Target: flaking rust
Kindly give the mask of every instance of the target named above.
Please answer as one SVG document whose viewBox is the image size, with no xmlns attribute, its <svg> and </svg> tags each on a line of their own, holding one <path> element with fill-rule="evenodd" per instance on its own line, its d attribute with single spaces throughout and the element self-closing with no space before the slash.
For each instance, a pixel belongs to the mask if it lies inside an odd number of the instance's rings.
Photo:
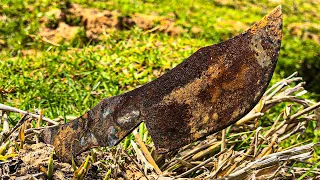
<svg viewBox="0 0 320 180">
<path fill-rule="evenodd" d="M 187 59 L 176 67 L 159 78 L 141 87 L 127 93 L 117 96 L 102 100 L 99 104 L 85 114 L 69 123 L 46 129 L 41 134 L 42 141 L 55 145 L 56 153 L 61 160 L 70 161 L 72 157 L 95 146 L 110 146 L 118 144 L 122 139 L 143 121 L 144 121 L 152 137 L 158 152 L 163 153 L 180 147 L 205 136 L 223 129 L 238 120 L 251 110 L 259 100 L 265 91 L 274 71 L 279 53 L 282 33 L 282 14 L 280 5 L 259 22 L 243 33 L 233 38 L 218 44 L 201 48 Z"/>
</svg>

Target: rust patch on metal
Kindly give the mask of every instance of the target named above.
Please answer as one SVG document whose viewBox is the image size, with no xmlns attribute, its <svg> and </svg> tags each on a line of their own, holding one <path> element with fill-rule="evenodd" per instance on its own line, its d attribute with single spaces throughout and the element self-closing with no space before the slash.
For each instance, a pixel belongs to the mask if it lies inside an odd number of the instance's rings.
<svg viewBox="0 0 320 180">
<path fill-rule="evenodd" d="M 139 124 L 141 123 L 140 116 L 140 110 L 137 97 L 127 96 L 122 95 L 120 96 L 116 96 L 102 101 L 92 109 L 80 117 L 66 124 L 51 128 L 46 129 L 41 132 L 41 138 L 44 142 L 49 143 L 54 145 L 57 156 L 63 161 L 67 162 L 80 153 L 96 146 L 112 146 L 118 143 Z"/>
<path fill-rule="evenodd" d="M 247 31 L 229 40 L 213 46 L 202 48 L 185 61 L 156 81 L 149 84 L 148 90 L 148 94 L 158 93 L 160 89 L 165 91 L 154 100 L 152 96 L 147 101 L 148 106 L 152 100 L 169 108 L 178 107 L 184 107 L 188 113 L 180 114 L 178 109 L 176 112 L 180 117 L 167 117 L 165 122 L 161 117 L 148 116 L 158 110 L 149 106 L 144 108 L 142 112 L 147 119 L 145 120 L 158 151 L 165 152 L 175 149 L 209 134 L 220 130 L 235 122 L 251 110 L 259 100 L 267 87 L 273 73 L 277 60 L 279 54 L 282 30 L 282 18 L 281 7 L 278 7 Z M 171 133 L 166 133 L 171 127 L 176 129 L 175 136 L 180 137 L 179 140 L 167 140 Z M 180 129 L 189 130 L 189 132 L 183 131 L 179 131 Z M 173 81 L 166 80 L 169 76 Z M 155 87 L 159 88 L 157 90 L 153 89 Z"/>
<path fill-rule="evenodd" d="M 41 135 L 43 140 L 54 145 L 58 156 L 64 161 L 69 161 L 71 157 L 94 146 L 108 146 L 115 145 L 144 120 L 152 137 L 158 152 L 166 152 L 180 147 L 205 136 L 223 129 L 240 119 L 256 105 L 267 87 L 275 68 L 280 49 L 282 30 L 282 17 L 281 6 L 277 8 L 245 32 L 227 41 L 200 49 L 179 65 L 159 78 L 139 88 L 124 94 L 103 100 L 94 108 L 75 120 L 60 126 L 44 130 Z"/>
</svg>

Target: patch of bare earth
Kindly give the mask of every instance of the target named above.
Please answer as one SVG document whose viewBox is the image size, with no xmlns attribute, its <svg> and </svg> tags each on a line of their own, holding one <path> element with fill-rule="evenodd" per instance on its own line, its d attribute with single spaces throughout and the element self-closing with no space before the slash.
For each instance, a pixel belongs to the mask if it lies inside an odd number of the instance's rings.
<svg viewBox="0 0 320 180">
<path fill-rule="evenodd" d="M 100 10 L 93 8 L 85 8 L 77 4 L 73 4 L 68 8 L 64 12 L 58 9 L 54 9 L 48 12 L 41 21 L 42 24 L 39 33 L 40 36 L 54 43 L 58 43 L 74 39 L 78 32 L 82 29 L 84 30 L 87 38 L 96 41 L 100 40 L 100 36 L 115 30 L 128 30 L 137 27 L 147 32 L 159 32 L 166 33 L 173 36 L 188 32 L 183 27 L 177 24 L 175 19 L 156 15 L 149 15 L 136 13 L 131 15 L 123 15 L 116 11 Z M 202 29 L 198 27 L 193 27 L 190 33 L 197 34 L 202 33 Z"/>
<path fill-rule="evenodd" d="M 13 159 L 8 162 L 0 164 L 1 169 L 0 176 L 5 179 L 46 179 L 48 174 L 46 174 L 48 165 L 49 156 L 53 150 L 53 146 L 41 143 L 37 144 L 33 144 L 31 145 L 25 144 L 23 149 L 20 149 L 18 156 L 14 157 Z M 54 179 L 67 179 L 73 177 L 73 172 L 70 164 L 64 163 L 59 162 L 55 161 L 54 164 L 56 171 L 53 175 Z"/>
<path fill-rule="evenodd" d="M 304 40 L 311 40 L 319 44 L 320 44 L 320 26 L 319 24 L 306 22 L 307 23 L 293 23 L 289 25 L 288 24 L 288 28 L 290 32 L 293 36 L 297 36 L 303 39 Z"/>
</svg>

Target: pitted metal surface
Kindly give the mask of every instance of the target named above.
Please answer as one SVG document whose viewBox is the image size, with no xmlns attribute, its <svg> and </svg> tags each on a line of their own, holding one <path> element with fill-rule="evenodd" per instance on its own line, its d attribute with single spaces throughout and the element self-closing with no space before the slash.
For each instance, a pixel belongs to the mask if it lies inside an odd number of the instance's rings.
<svg viewBox="0 0 320 180">
<path fill-rule="evenodd" d="M 71 157 L 94 146 L 108 146 L 115 145 L 143 121 L 144 121 L 152 137 L 158 152 L 164 153 L 180 147 L 205 136 L 223 129 L 238 120 L 251 110 L 259 100 L 265 91 L 274 71 L 279 53 L 282 33 L 282 17 L 281 6 L 277 8 L 245 32 L 227 41 L 200 49 L 176 67 L 159 78 L 139 88 L 124 94 L 106 99 L 82 116 L 64 125 L 44 130 L 41 134 L 43 141 L 54 145 L 57 155 L 64 161 L 70 161 Z"/>
</svg>

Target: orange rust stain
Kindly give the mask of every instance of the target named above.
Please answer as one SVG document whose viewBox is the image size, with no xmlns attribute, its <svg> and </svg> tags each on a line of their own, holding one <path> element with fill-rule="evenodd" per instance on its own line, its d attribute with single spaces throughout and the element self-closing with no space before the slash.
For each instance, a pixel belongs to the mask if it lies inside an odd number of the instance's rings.
<svg viewBox="0 0 320 180">
<path fill-rule="evenodd" d="M 53 143 L 55 147 L 60 147 L 60 151 L 59 154 L 61 154 L 63 156 L 67 154 L 71 153 L 69 147 L 64 146 L 67 144 L 61 142 L 72 142 L 73 137 L 74 138 L 76 139 L 78 137 L 74 137 L 75 134 L 77 134 L 77 130 L 75 130 L 68 126 L 64 127 L 66 128 L 60 128 L 59 131 L 59 135 L 56 137 L 55 138 Z"/>
<path fill-rule="evenodd" d="M 197 128 L 193 127 L 195 128 L 192 128 L 191 132 L 195 132 L 191 135 L 196 139 L 197 139 L 201 137 L 199 133 L 197 132 Z"/>
<path fill-rule="evenodd" d="M 212 99 L 211 100 L 214 105 L 217 101 L 219 97 L 222 90 L 221 91 L 221 87 L 216 87 L 215 89 L 211 89 L 214 91 L 211 91 Z"/>
<path fill-rule="evenodd" d="M 203 79 L 197 79 L 192 82 L 184 86 L 185 87 L 178 88 L 173 91 L 168 95 L 163 98 L 163 102 L 168 103 L 172 103 L 170 102 L 175 101 L 181 104 L 181 103 L 185 103 L 184 102 L 188 104 L 192 102 L 193 100 L 194 102 L 194 97 L 198 95 L 201 89 L 201 88 L 204 84 L 204 83 Z M 186 101 L 187 100 L 188 100 L 190 101 Z M 186 102 L 190 102 L 188 103 Z"/>
<path fill-rule="evenodd" d="M 244 66 L 245 65 L 242 65 L 240 71 L 236 73 L 236 77 L 230 82 L 223 82 L 222 84 L 222 88 L 225 90 L 232 90 L 239 89 L 244 87 L 246 82 L 245 77 L 247 73 L 249 70 L 249 68 Z"/>
<path fill-rule="evenodd" d="M 214 121 L 218 120 L 219 117 L 217 113 L 214 113 L 212 116 L 212 118 Z"/>
<path fill-rule="evenodd" d="M 223 66 L 226 56 L 224 55 L 218 57 L 218 63 L 211 66 L 209 68 L 207 72 L 207 74 L 211 74 L 209 82 L 215 82 L 215 80 L 222 76 L 223 76 L 223 72 L 227 71 L 226 70 L 225 66 Z M 213 84 L 214 87 L 210 89 L 211 97 L 212 97 L 211 101 L 214 105 L 216 103 L 222 91 L 220 83 L 216 84 Z"/>
<path fill-rule="evenodd" d="M 210 66 L 206 72 L 204 73 L 207 75 L 211 75 L 209 76 L 210 80 L 217 78 L 218 78 L 219 75 L 222 71 L 221 67 L 220 69 L 218 64 L 213 64 L 215 65 Z"/>
<path fill-rule="evenodd" d="M 86 119 L 88 118 L 88 113 L 86 113 L 81 116 Z"/>
<path fill-rule="evenodd" d="M 203 124 L 207 124 L 207 123 L 209 120 L 209 116 L 207 115 L 203 118 L 202 122 Z"/>
<path fill-rule="evenodd" d="M 268 25 L 269 22 L 266 18 L 268 17 L 264 17 L 261 21 L 257 23 L 253 26 L 251 27 L 250 31 L 252 34 L 256 34 L 257 32 L 258 31 L 262 29 Z"/>
</svg>

